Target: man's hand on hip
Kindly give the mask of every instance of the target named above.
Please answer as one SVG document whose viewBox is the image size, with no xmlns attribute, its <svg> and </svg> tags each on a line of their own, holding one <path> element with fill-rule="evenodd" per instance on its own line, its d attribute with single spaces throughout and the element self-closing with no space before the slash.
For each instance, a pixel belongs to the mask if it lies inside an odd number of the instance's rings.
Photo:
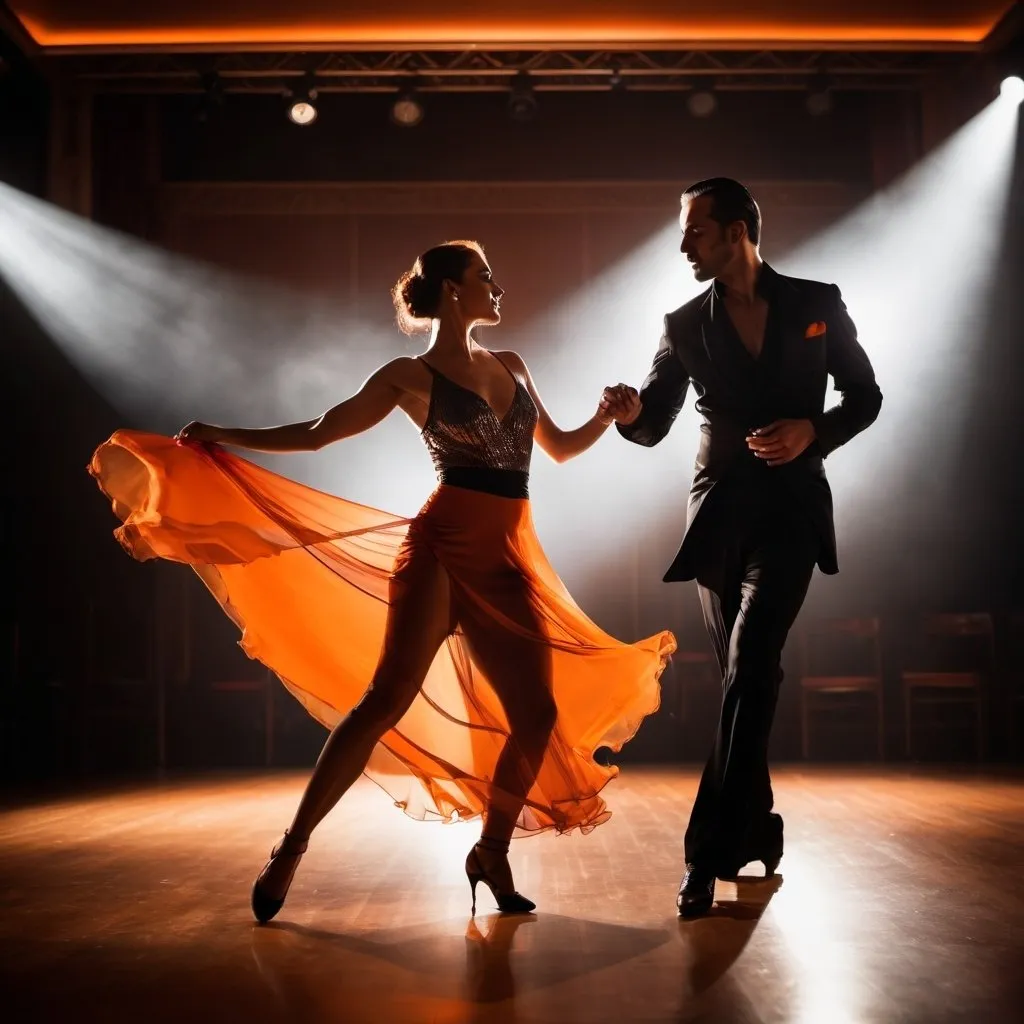
<svg viewBox="0 0 1024 1024">
<path fill-rule="evenodd" d="M 747 437 L 748 446 L 758 458 L 763 459 L 770 466 L 782 465 L 796 459 L 816 438 L 816 433 L 813 423 L 807 419 L 781 419 L 751 432 Z"/>
</svg>

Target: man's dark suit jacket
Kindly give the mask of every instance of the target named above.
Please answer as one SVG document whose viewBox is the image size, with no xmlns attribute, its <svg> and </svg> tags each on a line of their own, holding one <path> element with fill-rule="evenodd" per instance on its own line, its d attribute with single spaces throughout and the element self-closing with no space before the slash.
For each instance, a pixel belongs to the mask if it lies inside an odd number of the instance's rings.
<svg viewBox="0 0 1024 1024">
<path fill-rule="evenodd" d="M 722 520 L 720 502 L 742 500 L 742 489 L 726 486 L 715 496 L 719 484 L 731 477 L 738 481 L 756 480 L 760 474 L 779 474 L 773 482 L 785 485 L 780 493 L 792 496 L 793 515 L 807 515 L 820 535 L 818 566 L 827 575 L 838 571 L 831 493 L 822 459 L 872 423 L 880 411 L 882 395 L 837 286 L 781 276 L 765 263 L 759 275 L 758 290 L 770 303 L 764 348 L 757 360 L 744 349 L 726 311 L 719 283 L 665 317 L 664 333 L 650 372 L 639 391 L 643 407 L 637 421 L 617 428 L 626 439 L 650 447 L 663 439 L 680 411 L 691 381 L 697 397 L 696 410 L 703 415 L 700 444 L 689 498 L 686 530 L 679 552 L 663 578 L 667 581 L 695 579 L 702 546 L 711 542 L 715 522 Z M 807 418 L 814 424 L 817 438 L 799 458 L 780 467 L 758 464 L 749 475 L 738 471 L 756 461 L 745 440 L 751 430 L 782 418 Z M 824 412 L 827 377 L 831 374 L 842 397 L 839 404 Z"/>
</svg>

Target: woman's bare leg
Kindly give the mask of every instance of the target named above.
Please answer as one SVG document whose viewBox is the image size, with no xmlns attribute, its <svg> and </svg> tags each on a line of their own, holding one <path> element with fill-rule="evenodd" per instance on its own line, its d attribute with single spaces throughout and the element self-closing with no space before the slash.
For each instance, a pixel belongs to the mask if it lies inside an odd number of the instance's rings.
<svg viewBox="0 0 1024 1024">
<path fill-rule="evenodd" d="M 430 553 L 417 554 L 391 586 L 390 606 L 381 656 L 371 682 L 357 706 L 330 732 L 296 811 L 282 855 L 269 862 L 259 880 L 260 889 L 271 899 L 282 898 L 290 883 L 299 849 L 316 827 L 362 773 L 377 742 L 386 731 L 398 723 L 414 699 L 433 660 L 450 627 L 450 591 L 447 573 Z"/>
<path fill-rule="evenodd" d="M 487 677 L 502 703 L 510 729 L 510 735 L 497 761 L 493 781 L 494 794 L 484 816 L 482 836 L 487 842 L 478 848 L 478 856 L 499 891 L 510 892 L 514 890 L 511 871 L 504 853 L 528 795 L 535 781 L 556 722 L 557 710 L 551 691 L 551 653 L 543 641 L 530 639 L 493 624 L 475 624 L 464 619 L 461 625 L 474 660 Z M 521 607 L 505 611 L 539 637 L 544 634 L 524 596 Z"/>
</svg>

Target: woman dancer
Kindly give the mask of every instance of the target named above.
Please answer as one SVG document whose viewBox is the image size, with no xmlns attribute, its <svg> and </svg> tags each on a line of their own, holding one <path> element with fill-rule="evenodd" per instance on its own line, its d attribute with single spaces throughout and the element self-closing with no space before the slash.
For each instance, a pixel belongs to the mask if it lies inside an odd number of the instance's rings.
<svg viewBox="0 0 1024 1024">
<path fill-rule="evenodd" d="M 465 859 L 475 909 L 476 884 L 485 882 L 502 912 L 529 912 L 536 904 L 516 892 L 506 854 L 514 832 L 589 830 L 610 816 L 598 792 L 617 771 L 592 760 L 597 746 L 620 747 L 659 703 L 658 678 L 676 643 L 668 631 L 631 645 L 608 636 L 583 614 L 550 566 L 534 533 L 526 484 L 534 439 L 558 462 L 591 447 L 617 415 L 629 418 L 628 399 L 603 399 L 593 417 L 576 430 L 560 430 L 544 408 L 524 361 L 513 352 L 489 352 L 472 336 L 475 326 L 499 324 L 502 293 L 477 242 L 450 242 L 426 251 L 392 289 L 399 321 L 405 331 L 430 328 L 430 344 L 423 356 L 397 358 L 374 372 L 356 394 L 316 419 L 263 429 L 233 429 L 192 422 L 173 439 L 121 430 L 97 450 L 90 468 L 124 522 L 117 537 L 136 558 L 163 557 L 190 563 L 243 631 L 242 647 L 274 670 L 312 715 L 332 729 L 291 823 L 252 887 L 252 910 L 261 923 L 278 913 L 313 830 L 362 772 L 368 774 L 414 817 L 483 817 L 482 834 Z M 311 451 L 368 429 L 398 407 L 416 424 L 435 464 L 440 484 L 414 519 L 402 519 L 312 490 L 225 452 L 219 444 L 267 452 Z"/>
</svg>

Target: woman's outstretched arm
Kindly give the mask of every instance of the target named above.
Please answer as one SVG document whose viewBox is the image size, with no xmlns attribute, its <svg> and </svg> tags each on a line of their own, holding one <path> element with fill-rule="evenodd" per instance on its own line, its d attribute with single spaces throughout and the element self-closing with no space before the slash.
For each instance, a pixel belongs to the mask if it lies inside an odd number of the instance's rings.
<svg viewBox="0 0 1024 1024">
<path fill-rule="evenodd" d="M 506 352 L 501 355 L 512 370 L 521 374 L 539 413 L 535 436 L 538 445 L 556 462 L 563 462 L 580 454 L 592 446 L 618 417 L 628 415 L 630 410 L 625 408 L 624 400 L 616 394 L 605 394 L 600 401 L 594 415 L 580 427 L 570 430 L 564 430 L 557 426 L 544 406 L 525 361 L 515 352 Z"/>
<path fill-rule="evenodd" d="M 361 433 L 383 420 L 397 405 L 403 390 L 397 382 L 398 376 L 396 364 L 402 360 L 394 360 L 375 371 L 355 394 L 314 419 L 265 428 L 229 428 L 196 422 L 190 423 L 177 434 L 180 440 L 225 444 L 251 450 L 274 453 L 315 451 L 333 442 Z"/>
</svg>

